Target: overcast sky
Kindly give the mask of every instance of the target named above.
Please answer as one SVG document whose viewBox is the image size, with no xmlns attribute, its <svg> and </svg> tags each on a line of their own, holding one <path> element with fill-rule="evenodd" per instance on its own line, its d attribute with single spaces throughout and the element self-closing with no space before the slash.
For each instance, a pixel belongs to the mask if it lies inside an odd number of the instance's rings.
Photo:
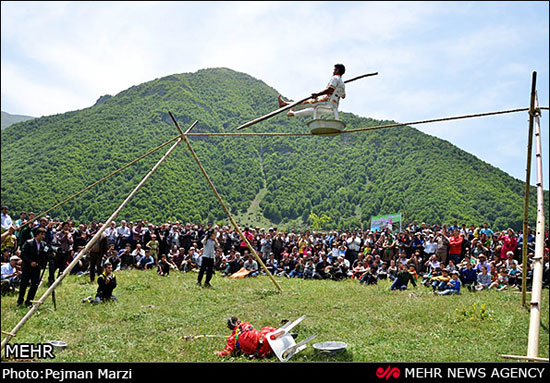
<svg viewBox="0 0 550 383">
<path fill-rule="evenodd" d="M 193 72 L 203 68 L 224 67 L 251 74 L 295 101 L 325 87 L 335 62 L 345 63 L 347 70 L 345 78 L 376 71 L 379 75 L 349 84 L 340 109 L 360 116 L 402 122 L 528 107 L 532 72 L 538 72 L 537 85 L 540 105 L 549 106 L 549 2 L 188 2 L 1 2 L 1 109 L 9 113 L 36 116 L 50 115 L 90 107 L 103 94 L 115 95 L 131 86 L 176 73 Z M 526 112 L 499 116 L 414 126 L 427 133 L 444 139 L 520 179 L 525 179 L 528 116 Z M 545 110 L 542 120 L 545 165 L 548 157 L 548 114 Z M 549 181 L 547 164 L 544 169 L 545 190 Z"/>
</svg>

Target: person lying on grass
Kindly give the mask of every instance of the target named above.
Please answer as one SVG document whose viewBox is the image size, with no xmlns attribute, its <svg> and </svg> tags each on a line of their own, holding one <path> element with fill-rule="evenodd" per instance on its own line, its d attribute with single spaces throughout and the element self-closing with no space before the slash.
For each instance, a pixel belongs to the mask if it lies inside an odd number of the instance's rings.
<svg viewBox="0 0 550 383">
<path fill-rule="evenodd" d="M 264 327 L 261 331 L 253 327 L 251 323 L 247 322 L 242 322 L 236 317 L 234 316 L 227 319 L 227 327 L 232 331 L 231 335 L 227 338 L 227 343 L 223 350 L 215 352 L 215 354 L 222 357 L 229 356 L 236 356 L 240 354 L 245 354 L 255 358 L 262 358 L 272 356 L 273 352 L 265 336 L 269 333 L 275 331 L 276 329 L 272 327 Z"/>
</svg>

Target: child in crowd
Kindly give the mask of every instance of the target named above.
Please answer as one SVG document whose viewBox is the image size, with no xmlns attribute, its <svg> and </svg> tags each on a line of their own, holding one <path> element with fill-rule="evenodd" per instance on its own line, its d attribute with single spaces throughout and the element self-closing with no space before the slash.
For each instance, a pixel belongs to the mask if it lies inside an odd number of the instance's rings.
<svg viewBox="0 0 550 383">
<path fill-rule="evenodd" d="M 440 291 L 437 292 L 438 295 L 460 294 L 461 282 L 459 279 L 459 272 L 455 270 L 450 274 L 452 275 L 451 279 L 448 283 L 447 281 L 446 287 L 444 290 Z"/>
<path fill-rule="evenodd" d="M 488 272 L 488 267 L 484 265 L 482 266 L 481 267 L 481 272 L 477 274 L 477 283 L 475 287 L 475 290 L 479 291 L 484 289 L 488 289 L 492 282 L 492 278 L 490 274 Z"/>
<path fill-rule="evenodd" d="M 508 287 L 509 280 L 507 272 L 505 267 L 501 267 L 500 270 L 495 279 L 488 288 L 489 289 L 496 287 L 498 291 L 501 291 L 507 289 Z"/>
</svg>

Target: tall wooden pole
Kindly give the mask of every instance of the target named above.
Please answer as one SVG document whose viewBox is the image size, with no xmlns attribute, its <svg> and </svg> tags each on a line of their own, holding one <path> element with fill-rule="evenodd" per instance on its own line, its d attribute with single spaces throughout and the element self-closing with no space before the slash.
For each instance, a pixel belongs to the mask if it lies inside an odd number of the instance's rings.
<svg viewBox="0 0 550 383">
<path fill-rule="evenodd" d="M 537 72 L 532 72 L 532 82 L 530 102 L 528 138 L 527 153 L 526 176 L 524 203 L 523 232 L 522 257 L 522 305 L 526 306 L 526 286 L 527 264 L 528 238 L 529 234 L 528 223 L 529 197 L 530 188 L 531 168 L 532 146 L 535 108 L 536 82 Z"/>
<path fill-rule="evenodd" d="M 541 128 L 540 127 L 540 111 L 536 108 L 532 117 L 535 121 L 536 160 L 537 180 L 536 186 L 537 188 L 537 212 L 536 235 L 535 252 L 532 269 L 533 273 L 532 288 L 530 306 L 531 307 L 527 356 L 533 358 L 538 357 L 539 343 L 540 318 L 542 291 L 543 261 L 545 243 L 544 242 L 545 229 L 544 224 L 545 219 L 544 214 L 544 199 L 543 190 L 542 167 Z"/>
<path fill-rule="evenodd" d="M 204 176 L 217 199 L 233 226 L 247 246 L 250 251 L 254 256 L 263 269 L 275 285 L 280 292 L 282 289 L 271 273 L 267 268 L 250 243 L 243 233 L 226 206 L 201 163 L 199 159 L 186 136 L 186 135 L 191 130 L 189 129 L 181 135 L 188 148 L 192 156 L 196 162 Z M 183 132 L 176 119 L 170 111 L 169 113 L 179 131 Z"/>
<path fill-rule="evenodd" d="M 32 316 L 38 309 L 39 307 L 61 282 L 66 277 L 79 261 L 89 250 L 96 242 L 107 228 L 110 227 L 110 223 L 115 219 L 120 212 L 135 195 L 143 185 L 158 168 L 161 164 L 176 147 L 181 142 L 182 138 L 180 136 L 174 144 L 141 181 L 111 216 L 103 225 L 80 253 L 73 260 L 64 271 L 52 284 L 38 301 L 34 301 L 33 305 L 27 313 L 15 327 L 11 332 L 7 333 L 1 344 L 3 353 L 5 346 L 11 338 L 15 336 L 20 329 Z"/>
</svg>

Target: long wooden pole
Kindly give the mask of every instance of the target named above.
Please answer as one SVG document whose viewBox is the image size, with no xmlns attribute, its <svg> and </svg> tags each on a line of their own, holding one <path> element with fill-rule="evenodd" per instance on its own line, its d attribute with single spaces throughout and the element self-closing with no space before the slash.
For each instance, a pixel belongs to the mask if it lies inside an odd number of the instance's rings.
<svg viewBox="0 0 550 383">
<path fill-rule="evenodd" d="M 158 168 L 161 164 L 176 147 L 181 141 L 183 137 L 178 137 L 176 142 L 157 163 L 133 190 L 124 201 L 98 231 L 91 240 L 87 243 L 85 247 L 73 260 L 64 271 L 52 284 L 37 302 L 35 300 L 33 305 L 27 313 L 15 327 L 13 330 L 6 334 L 6 337 L 2 340 L 1 347 L 3 352 L 7 343 L 15 336 L 20 329 L 32 316 L 38 309 L 39 307 L 61 282 L 66 277 L 79 261 L 89 250 L 101 236 L 104 231 L 109 227 L 111 223 L 150 177 Z"/>
<path fill-rule="evenodd" d="M 544 214 L 544 201 L 542 171 L 542 158 L 541 137 L 540 120 L 539 111 L 535 109 L 533 117 L 535 121 L 536 159 L 537 181 L 537 215 L 536 234 L 535 253 L 532 266 L 533 276 L 531 297 L 530 324 L 529 328 L 528 349 L 527 356 L 531 358 L 538 357 L 540 322 L 540 318 L 542 291 L 543 261 L 543 256 L 545 244 L 544 241 L 544 223 L 545 219 Z"/>
<path fill-rule="evenodd" d="M 262 121 L 266 120 L 276 115 L 292 108 L 310 99 L 311 95 L 305 98 L 285 106 L 278 109 L 254 120 L 248 122 L 236 128 L 236 130 L 240 130 L 258 123 Z M 370 73 L 358 76 L 348 80 L 344 81 L 344 83 L 348 83 L 367 77 L 378 75 L 378 71 L 373 73 Z"/>
<path fill-rule="evenodd" d="M 533 72 L 532 77 L 532 82 L 529 115 L 529 120 L 527 153 L 526 176 L 524 203 L 523 232 L 522 259 L 522 305 L 526 306 L 526 286 L 527 264 L 528 238 L 529 234 L 528 223 L 529 198 L 530 188 L 532 147 L 534 119 L 535 105 L 536 83 L 537 72 Z"/>
<path fill-rule="evenodd" d="M 190 152 L 200 169 L 221 206 L 228 217 L 231 223 L 240 236 L 246 244 L 251 253 L 252 254 L 275 285 L 280 292 L 282 289 L 271 273 L 267 268 L 250 243 L 246 237 L 243 233 L 226 206 L 207 173 L 201 163 L 199 159 L 186 136 L 186 134 L 182 134 L 183 139 L 187 146 Z M 176 119 L 170 111 L 169 113 L 174 123 L 179 130 L 182 131 Z M 188 129 L 186 133 L 189 133 L 190 129 Z"/>
</svg>

